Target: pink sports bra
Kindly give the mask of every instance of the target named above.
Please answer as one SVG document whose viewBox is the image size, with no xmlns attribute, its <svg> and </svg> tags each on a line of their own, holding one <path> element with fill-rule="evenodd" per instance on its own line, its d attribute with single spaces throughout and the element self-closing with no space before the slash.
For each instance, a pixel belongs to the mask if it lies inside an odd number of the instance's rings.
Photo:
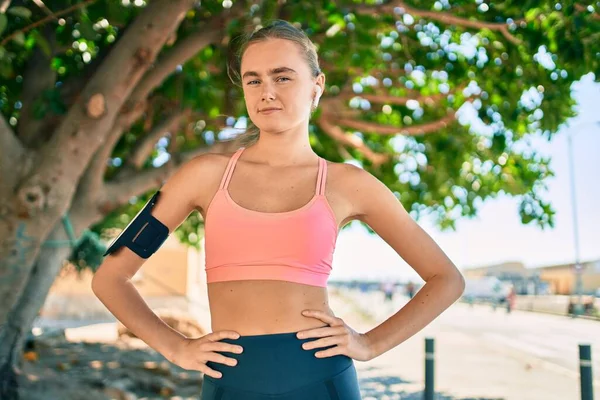
<svg viewBox="0 0 600 400">
<path fill-rule="evenodd" d="M 205 225 L 205 248 L 207 283 L 238 280 L 278 280 L 325 287 L 332 267 L 332 259 L 338 233 L 338 229 L 335 216 L 324 194 L 327 172 L 327 165 L 325 159 L 319 158 L 318 176 L 315 194 L 309 202 L 300 208 L 286 212 L 268 213 L 247 209 L 237 204 L 229 195 L 228 188 L 237 160 L 244 150 L 243 146 L 230 159 L 218 190 L 207 209 Z"/>
</svg>

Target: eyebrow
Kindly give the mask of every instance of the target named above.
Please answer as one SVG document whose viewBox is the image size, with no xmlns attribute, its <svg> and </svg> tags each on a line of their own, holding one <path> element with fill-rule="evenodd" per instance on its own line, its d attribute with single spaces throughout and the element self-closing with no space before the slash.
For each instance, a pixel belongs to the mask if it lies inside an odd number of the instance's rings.
<svg viewBox="0 0 600 400">
<path fill-rule="evenodd" d="M 280 67 L 269 70 L 268 75 L 272 75 L 284 72 L 292 73 L 296 74 L 296 71 L 290 68 L 286 67 Z M 258 77 L 259 75 L 257 72 L 253 71 L 248 71 L 243 74 L 242 80 L 243 79 L 249 76 L 253 76 Z"/>
</svg>

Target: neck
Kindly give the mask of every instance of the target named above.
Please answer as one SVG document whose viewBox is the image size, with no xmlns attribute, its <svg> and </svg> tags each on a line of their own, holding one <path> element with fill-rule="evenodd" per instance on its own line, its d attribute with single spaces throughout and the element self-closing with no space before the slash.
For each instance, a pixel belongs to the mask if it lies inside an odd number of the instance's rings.
<svg viewBox="0 0 600 400">
<path fill-rule="evenodd" d="M 288 166 L 314 162 L 317 156 L 310 145 L 308 131 L 308 126 L 300 128 L 293 128 L 289 130 L 277 132 L 272 132 L 261 130 L 259 139 L 256 143 L 248 148 L 245 152 L 253 159 L 275 167 L 280 166 Z"/>
</svg>

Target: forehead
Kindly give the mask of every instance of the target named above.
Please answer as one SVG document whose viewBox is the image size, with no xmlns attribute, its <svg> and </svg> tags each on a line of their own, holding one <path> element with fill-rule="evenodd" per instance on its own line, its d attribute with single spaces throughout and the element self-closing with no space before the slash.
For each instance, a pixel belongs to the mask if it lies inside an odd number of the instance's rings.
<svg viewBox="0 0 600 400">
<path fill-rule="evenodd" d="M 270 39 L 255 43 L 248 46 L 242 57 L 241 68 L 242 75 L 247 71 L 254 71 L 260 74 L 265 74 L 271 69 L 284 66 L 292 68 L 299 73 L 304 72 L 308 72 L 308 67 L 306 62 L 301 53 L 299 45 L 291 41 L 282 39 Z"/>
</svg>

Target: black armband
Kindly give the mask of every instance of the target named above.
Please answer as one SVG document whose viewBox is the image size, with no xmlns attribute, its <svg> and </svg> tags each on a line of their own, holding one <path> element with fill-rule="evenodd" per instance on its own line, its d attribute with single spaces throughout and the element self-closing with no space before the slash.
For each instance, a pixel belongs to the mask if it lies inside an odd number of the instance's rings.
<svg viewBox="0 0 600 400">
<path fill-rule="evenodd" d="M 114 241 L 105 252 L 104 256 L 110 254 L 124 245 L 141 257 L 145 259 L 157 251 L 169 235 L 169 230 L 167 226 L 151 215 L 151 211 L 159 196 L 160 192 L 158 190 L 144 207 Z"/>
</svg>

